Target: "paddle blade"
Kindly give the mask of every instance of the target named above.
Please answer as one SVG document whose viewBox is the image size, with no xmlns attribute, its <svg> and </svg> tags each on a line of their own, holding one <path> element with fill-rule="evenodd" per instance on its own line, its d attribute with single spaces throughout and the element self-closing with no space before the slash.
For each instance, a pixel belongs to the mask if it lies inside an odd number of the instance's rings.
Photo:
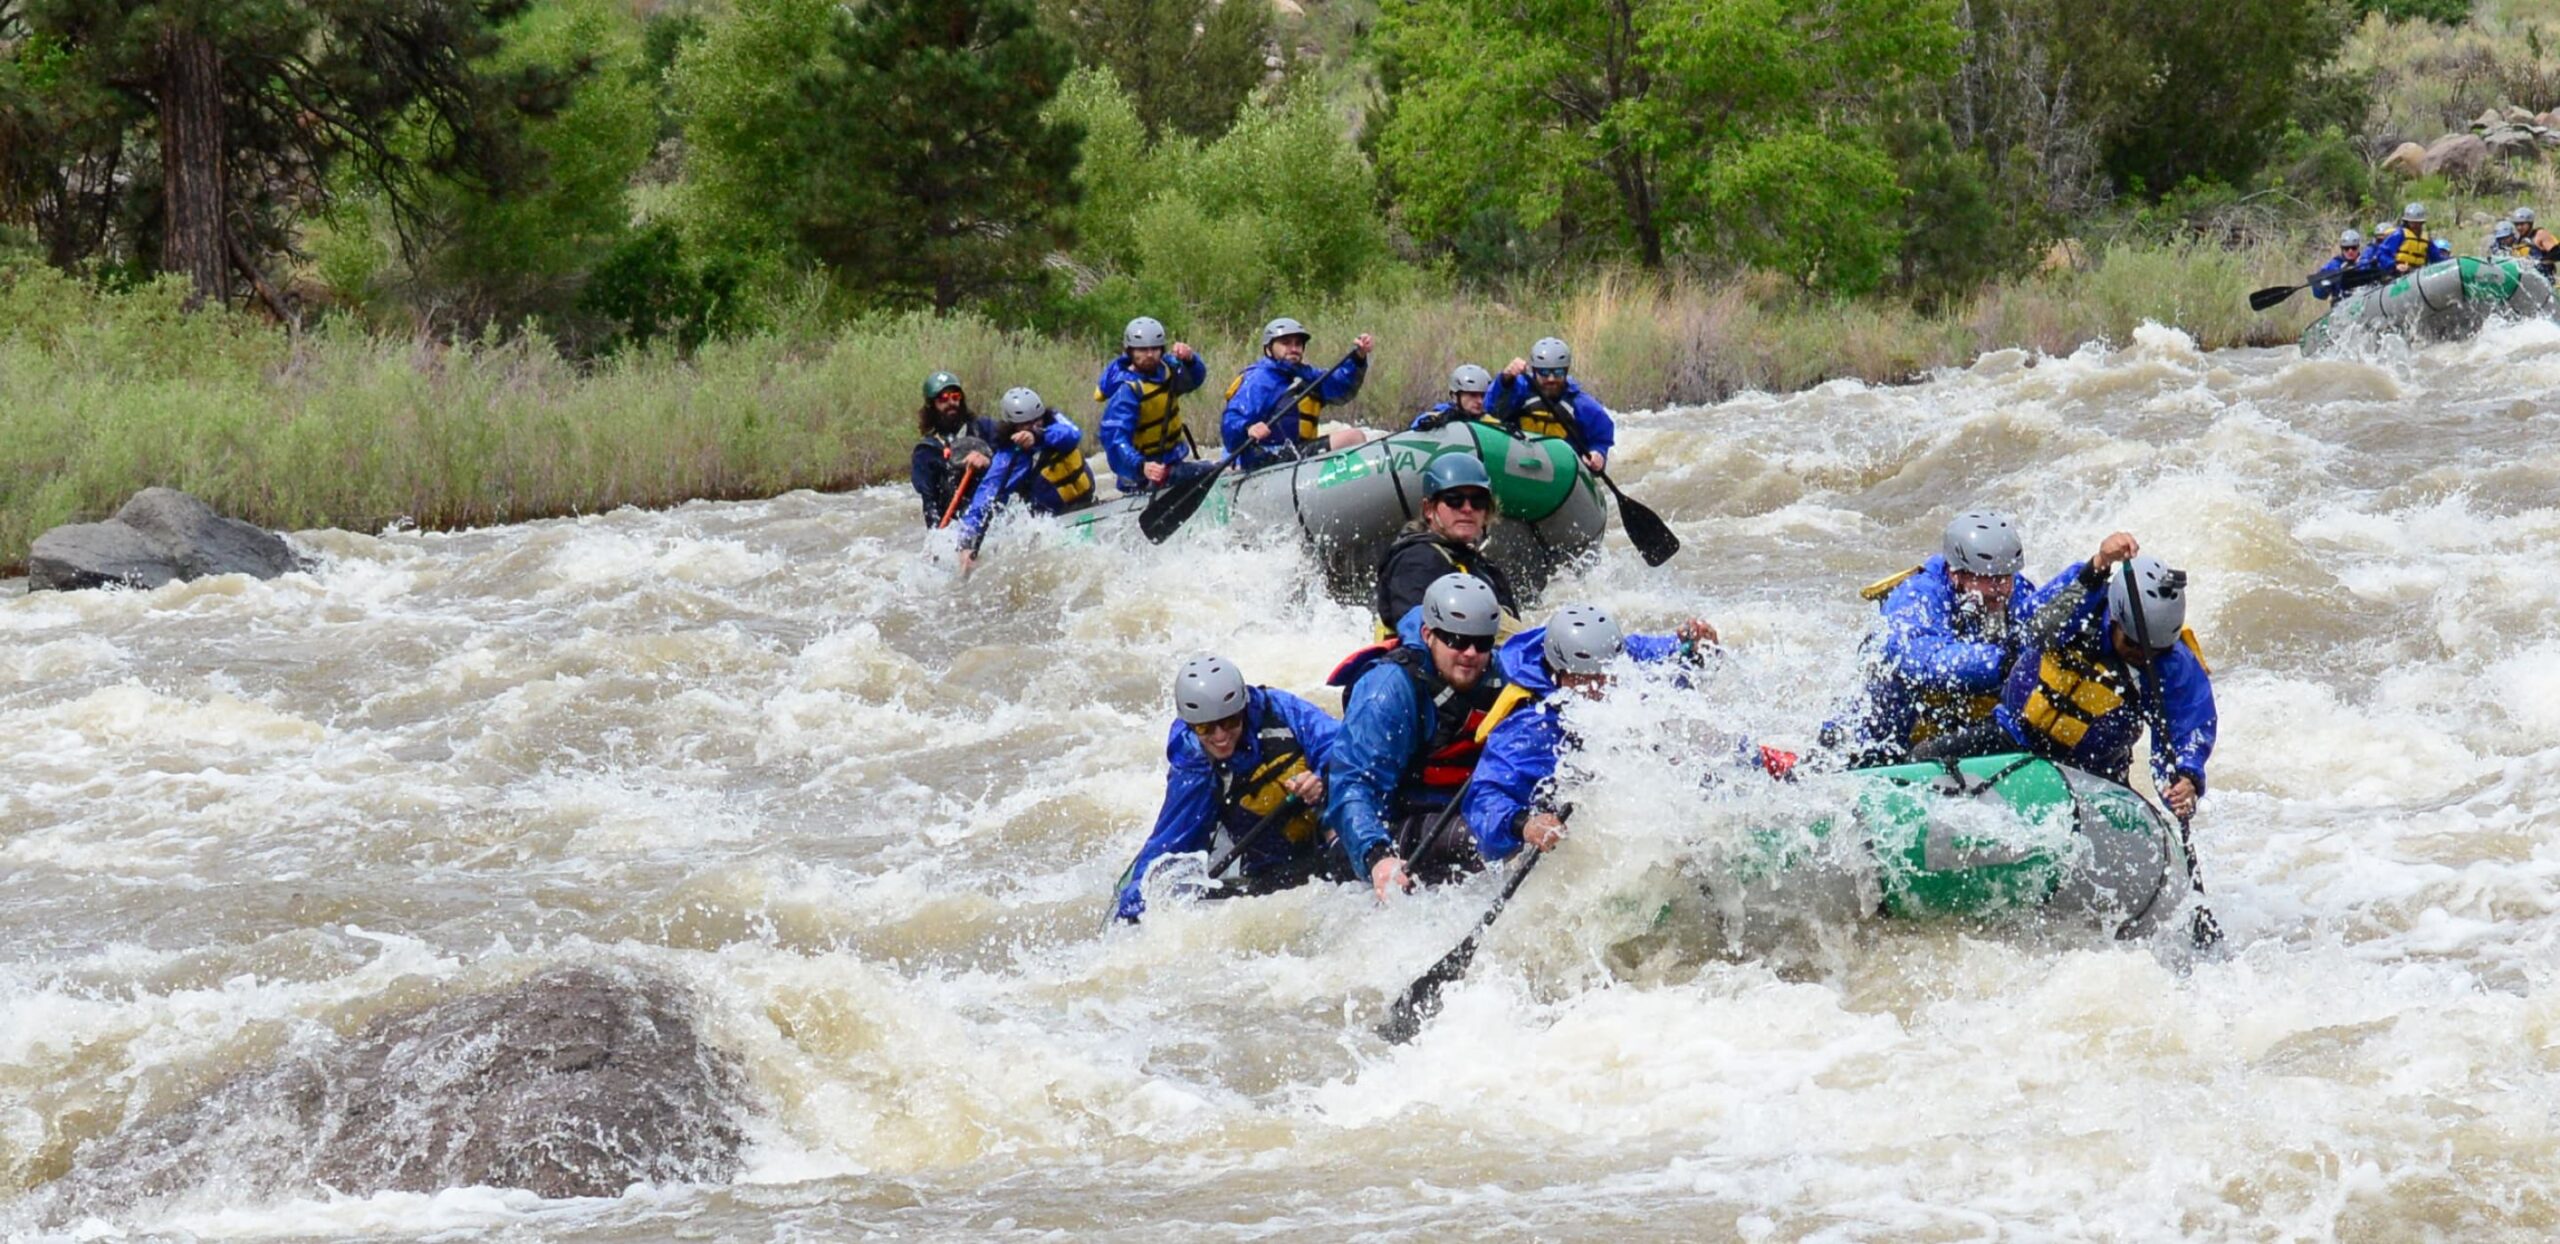
<svg viewBox="0 0 2560 1244">
<path fill-rule="evenodd" d="M 1659 567 L 1680 551 L 1681 543 L 1665 521 L 1649 508 L 1619 493 L 1618 497 L 1622 527 L 1647 565 Z"/>
<path fill-rule="evenodd" d="M 1503 888 L 1470 934 L 1413 983 L 1391 1005 L 1388 1017 L 1375 1028 L 1378 1035 L 1392 1044 L 1404 1044 L 1418 1034 L 1422 1026 L 1441 1009 L 1440 993 L 1445 985 L 1465 977 L 1482 939 L 1545 853 L 1529 849 L 1510 873 Z"/>
<path fill-rule="evenodd" d="M 1140 531 L 1150 543 L 1162 543 L 1185 524 L 1201 506 L 1223 475 L 1219 470 L 1200 473 L 1160 490 L 1139 515 Z"/>
<path fill-rule="evenodd" d="M 2249 305 L 2253 311 L 2263 311 L 2284 302 L 2305 286 L 2298 285 L 2263 288 L 2249 295 Z"/>
</svg>

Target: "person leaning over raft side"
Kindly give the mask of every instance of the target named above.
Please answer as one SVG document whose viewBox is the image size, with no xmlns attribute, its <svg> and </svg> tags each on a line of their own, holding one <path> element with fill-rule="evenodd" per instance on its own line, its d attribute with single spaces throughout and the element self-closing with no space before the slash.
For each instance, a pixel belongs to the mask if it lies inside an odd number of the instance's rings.
<svg viewBox="0 0 2560 1244">
<path fill-rule="evenodd" d="M 1123 494 L 1165 486 L 1196 473 L 1215 469 L 1211 464 L 1194 461 L 1196 452 L 1180 413 L 1179 398 L 1199 388 L 1206 378 L 1206 365 L 1187 342 L 1173 342 L 1168 349 L 1166 328 L 1154 318 L 1138 317 L 1125 327 L 1123 353 L 1107 364 L 1096 384 L 1096 400 L 1104 405 L 1097 434 Z"/>
<path fill-rule="evenodd" d="M 1036 391 L 1018 386 L 1004 394 L 998 452 L 973 495 L 960 526 L 962 569 L 972 568 L 993 509 L 1004 502 L 1017 500 L 1037 514 L 1058 515 L 1091 505 L 1095 480 L 1080 448 L 1082 434 L 1073 422 L 1046 404 Z"/>
<path fill-rule="evenodd" d="M 2025 555 L 2017 529 L 2007 514 L 1971 509 L 1954 517 L 1942 532 L 1941 551 L 1913 569 L 1869 586 L 1861 594 L 1879 605 L 1877 624 L 1862 645 L 1867 667 L 1867 709 L 1850 763 L 1859 767 L 1903 762 L 1917 743 L 1988 721 L 1997 705 L 2035 597 L 2036 584 L 2022 573 Z"/>
<path fill-rule="evenodd" d="M 1515 854 L 1523 845 L 1542 851 L 1554 848 L 1565 829 L 1551 789 L 1561 753 L 1579 744 L 1560 713 L 1570 699 L 1603 699 L 1613 679 L 1611 666 L 1622 653 L 1644 664 L 1677 658 L 1696 661 L 1719 641 L 1715 629 L 1703 620 L 1689 620 L 1672 636 L 1626 636 L 1607 613 L 1590 605 L 1571 605 L 1557 611 L 1545 626 L 1521 632 L 1501 645 L 1496 666 L 1511 684 L 1504 696 L 1525 702 L 1507 712 L 1498 711 L 1461 810 L 1477 855 L 1485 863 L 1497 863 Z"/>
<path fill-rule="evenodd" d="M 918 440 L 911 457 L 911 482 L 921 501 L 925 526 L 941 527 L 964 474 L 973 485 L 992 462 L 992 444 L 997 436 L 994 421 L 974 413 L 967 405 L 965 390 L 957 377 L 946 371 L 936 371 L 923 382 L 924 401 L 917 413 Z"/>
<path fill-rule="evenodd" d="M 1166 741 L 1166 790 L 1154 828 L 1122 879 L 1116 916 L 1136 922 L 1145 909 L 1141 886 L 1150 868 L 1167 855 L 1207 851 L 1221 834 L 1232 843 L 1248 837 L 1267 816 L 1280 815 L 1282 821 L 1241 846 L 1236 858 L 1246 894 L 1268 893 L 1311 881 L 1335 855 L 1319 820 L 1324 798 L 1323 768 L 1333 752 L 1340 724 L 1317 706 L 1287 692 L 1248 684 L 1238 667 L 1219 656 L 1188 660 L 1177 672 L 1173 691 L 1177 716 Z"/>
<path fill-rule="evenodd" d="M 2428 264 L 2454 258 L 2446 243 L 2430 238 L 2427 228 L 2427 209 L 2423 203 L 2413 201 L 2405 205 L 2397 228 L 2387 233 L 2378 233 L 2362 258 L 2361 266 L 2375 268 L 2386 272 L 2405 273 Z"/>
<path fill-rule="evenodd" d="M 1474 576 L 1452 573 L 1432 584 L 1420 611 L 1422 643 L 1370 651 L 1344 672 L 1353 679 L 1338 743 L 1326 770 L 1327 798 L 1325 818 L 1354 874 L 1369 881 L 1380 899 L 1414 884 L 1407 862 L 1417 871 L 1425 864 L 1464 864 L 1456 846 L 1466 835 L 1443 822 L 1428 841 L 1420 841 L 1465 785 L 1480 755 L 1483 735 L 1506 683 L 1490 668 L 1501 609 L 1490 586 Z"/>
<path fill-rule="evenodd" d="M 2484 245 L 2483 257 L 2493 259 L 2506 258 L 2529 259 L 2531 253 L 2519 240 L 2510 221 L 2502 219 L 2494 222 L 2490 235 Z"/>
<path fill-rule="evenodd" d="M 1447 399 L 1416 416 L 1409 428 L 1413 431 L 1433 431 L 1449 423 L 1482 421 L 1486 415 L 1486 397 L 1493 384 L 1491 373 L 1480 366 L 1471 363 L 1458 366 L 1451 372 Z"/>
<path fill-rule="evenodd" d="M 2163 800 L 2182 821 L 2193 815 L 2219 727 L 2209 672 L 2192 631 L 2186 628 L 2186 574 L 2140 552 L 2134 536 L 2119 532 L 2106 537 L 2096 557 L 2068 569 L 2045 589 L 2028 623 L 2025 644 L 1991 723 L 1930 741 L 1914 750 L 1917 759 L 1937 760 L 2023 749 L 2118 782 L 2127 782 L 2135 740 L 2147 725 L 2152 736 L 2153 774 Z M 2110 578 L 2110 567 L 2128 562 L 2129 575 Z"/>
<path fill-rule="evenodd" d="M 1550 336 L 1534 343 L 1529 358 L 1513 358 L 1497 379 L 1486 404 L 1496 419 L 1516 435 L 1540 435 L 1567 439 L 1590 471 L 1602 471 L 1614 446 L 1614 421 L 1603 404 L 1579 387 L 1571 378 L 1572 351 L 1566 342 Z"/>
<path fill-rule="evenodd" d="M 2338 253 L 2329 258 L 2325 264 L 2314 273 L 2310 288 L 2315 299 L 2334 300 L 2343 298 L 2348 291 L 2341 280 L 2328 278 L 2344 275 L 2348 270 L 2358 268 L 2365 239 L 2363 234 L 2351 228 L 2342 232 L 2338 240 Z"/>
<path fill-rule="evenodd" d="M 1407 613 L 1420 606 L 1429 588 L 1440 578 L 1455 571 L 1475 575 L 1489 584 L 1508 620 L 1516 620 L 1521 606 L 1504 572 L 1479 548 L 1495 515 L 1490 478 L 1481 460 L 1470 453 L 1445 453 L 1434 459 L 1423 473 L 1424 500 L 1420 515 L 1404 528 L 1381 559 L 1373 601 L 1380 638 L 1395 634 Z"/>
<path fill-rule="evenodd" d="M 1317 415 L 1323 406 L 1349 402 L 1361 389 L 1374 339 L 1366 332 L 1355 337 L 1352 355 L 1330 373 L 1321 373 L 1303 361 L 1310 335 L 1297 320 L 1283 317 L 1272 320 L 1263 330 L 1264 354 L 1231 381 L 1221 422 L 1223 447 L 1238 468 L 1248 470 L 1306 452 L 1322 440 L 1324 448 L 1340 449 L 1364 443 L 1366 435 L 1357 428 L 1337 427 L 1327 436 L 1318 436 Z M 1280 409 L 1280 400 L 1293 386 L 1311 382 L 1311 386 L 1291 409 Z"/>
</svg>

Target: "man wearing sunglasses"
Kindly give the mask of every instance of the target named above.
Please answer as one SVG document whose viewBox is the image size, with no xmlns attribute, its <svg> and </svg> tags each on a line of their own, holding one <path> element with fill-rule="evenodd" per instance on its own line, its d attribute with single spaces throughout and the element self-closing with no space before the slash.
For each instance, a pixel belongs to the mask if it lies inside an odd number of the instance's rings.
<svg viewBox="0 0 2560 1244">
<path fill-rule="evenodd" d="M 1560 338 L 1548 337 L 1535 342 L 1528 358 L 1513 358 L 1493 385 L 1486 407 L 1513 434 L 1547 436 L 1567 439 L 1590 471 L 1602 471 L 1614 444 L 1614 423 L 1606 408 L 1571 379 L 1572 350 Z"/>
<path fill-rule="evenodd" d="M 2136 739 L 2147 726 L 2152 737 L 2153 775 L 2162 799 L 2182 821 L 2192 816 L 2206 785 L 2206 768 L 2219 728 L 2210 675 L 2193 632 L 2186 627 L 2188 576 L 2140 552 L 2133 535 L 2120 532 L 2107 536 L 2095 558 L 2070 568 L 2045 587 L 2027 625 L 2024 643 L 1990 722 L 1915 747 L 1914 758 L 1932 761 L 2020 749 L 2122 783 L 2128 779 Z"/>
<path fill-rule="evenodd" d="M 1917 743 L 1988 721 L 1998 704 L 2037 596 L 2035 581 L 2023 574 L 2024 546 L 2014 521 L 2006 513 L 1977 509 L 1958 514 L 1943 528 L 1940 553 L 1919 565 L 1861 589 L 1863 598 L 1878 603 L 1878 618 L 1860 649 L 1867 670 L 1866 705 L 1856 728 L 1852 763 L 1860 766 L 1902 763 Z"/>
<path fill-rule="evenodd" d="M 1169 855 L 1207 851 L 1223 835 L 1242 878 L 1241 893 L 1263 894 L 1307 882 L 1323 871 L 1330 844 L 1318 818 L 1324 795 L 1322 772 L 1336 741 L 1340 724 L 1320 708 L 1285 691 L 1248 684 L 1238 667 L 1220 656 L 1189 659 L 1175 674 L 1174 697 L 1177 718 L 1168 735 L 1166 791 L 1153 831 L 1122 878 L 1116 917 L 1135 922 L 1145 909 L 1142 885 L 1150 867 Z"/>
<path fill-rule="evenodd" d="M 1483 734 L 1507 683 L 1491 668 L 1502 609 L 1490 585 L 1475 576 L 1452 572 L 1433 582 L 1421 606 L 1421 648 L 1405 645 L 1371 650 L 1340 675 L 1352 681 L 1342 728 L 1326 772 L 1326 825 L 1337 836 L 1348 864 L 1384 898 L 1413 884 L 1407 866 L 1471 867 L 1475 862 L 1455 817 L 1440 815 L 1465 787 L 1481 753 Z"/>
<path fill-rule="evenodd" d="M 1454 571 L 1473 575 L 1490 585 L 1505 614 L 1515 618 L 1520 606 L 1504 572 L 1479 549 L 1494 516 L 1490 478 L 1481 460 L 1472 453 L 1450 452 L 1433 459 L 1423 472 L 1424 499 L 1419 516 L 1408 524 L 1381 559 L 1373 601 L 1381 640 L 1398 632 L 1406 615 L 1421 605 L 1430 585 Z"/>
</svg>

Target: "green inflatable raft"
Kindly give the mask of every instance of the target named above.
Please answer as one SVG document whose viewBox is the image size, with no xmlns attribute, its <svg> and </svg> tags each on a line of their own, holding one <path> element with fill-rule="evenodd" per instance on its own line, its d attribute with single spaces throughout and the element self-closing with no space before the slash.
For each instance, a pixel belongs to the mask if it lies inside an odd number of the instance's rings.
<svg viewBox="0 0 2560 1244">
<path fill-rule="evenodd" d="M 2303 332 L 2300 345 L 2306 357 L 2323 353 L 2354 337 L 2388 333 L 2423 343 L 2461 339 L 2474 335 L 2492 316 L 2523 318 L 2550 314 L 2553 298 L 2552 285 L 2532 263 L 2509 258 L 2462 257 L 2425 266 L 2386 283 L 2349 294 Z"/>
<path fill-rule="evenodd" d="M 1402 526 L 1421 512 L 1423 470 L 1440 455 L 1463 452 L 1483 459 L 1501 515 L 1484 541 L 1487 553 L 1505 568 L 1521 591 L 1535 593 L 1559 565 L 1597 546 L 1605 532 L 1608 512 L 1597 481 L 1586 473 L 1566 441 L 1543 437 L 1515 437 L 1497 427 L 1463 422 L 1424 432 L 1397 432 L 1360 445 L 1231 475 L 1216 485 L 1184 530 L 1228 527 L 1243 529 L 1294 528 L 1314 548 L 1333 588 L 1346 599 L 1365 600 L 1377 563 Z M 1110 499 L 1064 518 L 1071 530 L 1087 538 L 1100 538 L 1122 528 L 1133 536 L 1148 493 Z"/>
<path fill-rule="evenodd" d="M 2142 937 L 2164 926 L 2189 893 L 2189 875 L 2181 833 L 2161 811 L 2123 785 L 2027 755 L 2009 754 L 1946 764 L 1911 764 L 1852 771 L 1853 807 L 1848 818 L 1757 830 L 1707 867 L 1700 887 L 1729 927 L 1772 913 L 1818 918 L 1977 919 L 2040 915 L 2101 927 L 2120 939 Z"/>
</svg>

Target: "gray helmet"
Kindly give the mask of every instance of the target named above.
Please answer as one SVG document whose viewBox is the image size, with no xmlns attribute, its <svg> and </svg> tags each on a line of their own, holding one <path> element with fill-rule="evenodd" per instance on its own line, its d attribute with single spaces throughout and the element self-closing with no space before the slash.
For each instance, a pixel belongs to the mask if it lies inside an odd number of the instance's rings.
<svg viewBox="0 0 2560 1244">
<path fill-rule="evenodd" d="M 1486 468 L 1477 456 L 1465 453 L 1445 453 L 1434 459 L 1423 471 L 1424 496 L 1429 499 L 1456 488 L 1475 487 L 1491 492 L 1491 482 Z"/>
<path fill-rule="evenodd" d="M 1221 656 L 1205 655 L 1190 659 L 1179 668 L 1174 681 L 1174 699 L 1178 717 L 1186 723 L 1197 726 L 1225 720 L 1245 711 L 1249 701 L 1249 687 L 1239 668 Z"/>
<path fill-rule="evenodd" d="M 2130 560 L 2110 583 L 2108 594 L 2109 619 L 2140 646 L 2153 651 L 2163 651 L 2177 643 L 2186 615 L 2186 572 L 2172 569 L 2157 557 L 2142 555 Z"/>
<path fill-rule="evenodd" d="M 2425 223 L 2427 219 L 2427 209 L 2423 202 L 2413 201 L 2405 204 L 2399 219 L 2404 222 L 2417 223 Z"/>
<path fill-rule="evenodd" d="M 2534 227 L 2537 218 L 2534 209 L 2528 206 L 2521 206 L 2513 210 L 2511 217 L 2512 222 L 2521 229 Z"/>
<path fill-rule="evenodd" d="M 1007 425 L 1019 425 L 1035 422 L 1047 412 L 1047 406 L 1039 394 L 1030 388 L 1017 386 L 1007 391 L 1001 399 L 1002 422 Z"/>
<path fill-rule="evenodd" d="M 2514 225 L 2506 220 L 2501 220 L 2494 223 L 2491 237 L 2498 239 L 2512 239 L 2517 235 Z"/>
<path fill-rule="evenodd" d="M 1501 608 L 1493 589 L 1482 579 L 1459 571 L 1435 579 L 1427 589 L 1422 603 L 1422 621 L 1425 626 L 1453 634 L 1469 636 L 1490 636 L 1498 633 Z"/>
<path fill-rule="evenodd" d="M 962 389 L 965 393 L 965 387 L 956 375 L 947 371 L 936 371 L 925 379 L 922 386 L 924 399 L 929 403 L 942 392 L 953 389 Z"/>
<path fill-rule="evenodd" d="M 1529 360 L 1532 367 L 1538 369 L 1570 369 L 1572 362 L 1572 352 L 1570 346 L 1560 338 L 1546 337 L 1535 342 L 1531 349 Z"/>
<path fill-rule="evenodd" d="M 2378 241 L 2388 235 L 2391 231 L 2391 223 L 2387 221 L 2377 221 L 2373 227 L 2371 237 Z"/>
<path fill-rule="evenodd" d="M 1949 569 L 1984 575 L 2014 576 L 2022 569 L 2024 557 L 2021 539 L 2010 517 L 2004 513 L 1977 509 L 1961 513 L 1949 522 L 1942 535 L 1942 551 Z"/>
<path fill-rule="evenodd" d="M 1127 349 L 1154 347 L 1160 349 L 1168 344 L 1168 334 L 1161 322 L 1151 317 L 1141 316 L 1130 321 L 1124 331 L 1123 346 Z"/>
<path fill-rule="evenodd" d="M 1449 379 L 1449 391 L 1453 394 L 1465 393 L 1486 394 L 1492 386 L 1492 375 L 1483 367 L 1471 363 L 1461 365 L 1452 370 Z"/>
<path fill-rule="evenodd" d="M 1270 344 L 1282 338 L 1290 336 L 1310 337 L 1308 330 L 1296 319 L 1284 316 L 1271 320 L 1264 328 L 1262 334 L 1262 344 L 1266 351 Z"/>
<path fill-rule="evenodd" d="M 2337 244 L 2343 247 L 2350 246 L 2362 246 L 2364 242 L 2364 235 L 2358 231 L 2351 228 L 2341 232 Z"/>
<path fill-rule="evenodd" d="M 1570 605 L 1559 610 L 1546 625 L 1542 652 L 1549 671 L 1555 674 L 1594 674 L 1602 672 L 1607 663 L 1623 651 L 1624 639 L 1619 623 L 1599 608 L 1586 605 Z"/>
</svg>

